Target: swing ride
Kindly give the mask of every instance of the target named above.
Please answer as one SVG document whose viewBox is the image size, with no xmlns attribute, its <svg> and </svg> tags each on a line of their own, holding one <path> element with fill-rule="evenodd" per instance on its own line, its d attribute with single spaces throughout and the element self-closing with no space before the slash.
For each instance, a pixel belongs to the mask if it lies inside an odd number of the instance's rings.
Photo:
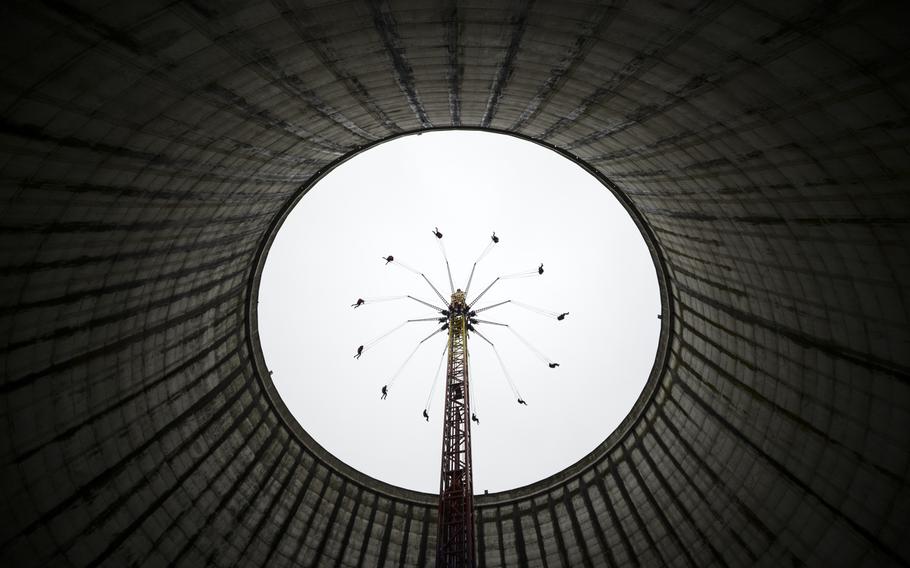
<svg viewBox="0 0 910 568">
<path fill-rule="evenodd" d="M 370 303 L 409 299 L 435 311 L 437 316 L 407 320 L 368 343 L 358 346 L 354 357 L 358 359 L 365 353 L 409 323 L 434 322 L 441 325 L 417 344 L 397 370 L 381 389 L 381 399 L 386 398 L 395 381 L 422 346 L 437 335 L 447 332 L 447 338 L 422 415 L 428 421 L 431 402 L 444 360 L 447 360 L 442 452 L 438 514 L 437 567 L 473 567 L 475 563 L 474 535 L 473 482 L 471 452 L 471 422 L 480 423 L 470 404 L 468 334 L 476 335 L 489 345 L 518 404 L 527 406 L 494 343 L 476 328 L 486 326 L 504 328 L 510 332 L 539 359 L 553 370 L 560 365 L 550 359 L 508 324 L 478 318 L 478 314 L 507 304 L 511 304 L 559 321 L 563 321 L 569 312 L 554 312 L 511 299 L 474 309 L 475 304 L 495 285 L 502 280 L 539 276 L 544 273 L 543 264 L 533 270 L 498 276 L 476 296 L 469 300 L 469 293 L 477 266 L 500 240 L 494 231 L 489 243 L 474 263 L 464 290 L 455 287 L 441 233 L 437 227 L 432 231 L 445 261 L 450 287 L 450 298 L 446 298 L 424 273 L 405 264 L 391 255 L 382 258 L 388 264 L 393 264 L 421 277 L 440 300 L 439 305 L 408 295 L 357 299 L 351 307 L 357 308 Z"/>
</svg>

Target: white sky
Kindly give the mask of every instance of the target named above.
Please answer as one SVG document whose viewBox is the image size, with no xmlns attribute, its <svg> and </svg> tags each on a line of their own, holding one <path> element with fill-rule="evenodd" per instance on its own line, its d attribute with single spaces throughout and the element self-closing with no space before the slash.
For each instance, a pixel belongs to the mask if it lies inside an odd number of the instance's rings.
<svg viewBox="0 0 910 568">
<path fill-rule="evenodd" d="M 509 299 L 571 314 L 561 323 L 509 304 L 484 312 L 481 317 L 509 324 L 561 367 L 551 370 L 506 329 L 482 325 L 479 330 L 495 343 L 528 406 L 517 405 L 490 347 L 477 336 L 469 338 L 471 404 L 481 423 L 472 427 L 474 493 L 505 490 L 532 483 L 564 469 L 594 449 L 613 431 L 640 395 L 654 360 L 660 325 L 658 284 L 651 258 L 636 226 L 610 192 L 579 167 L 548 149 L 506 135 L 448 130 L 405 137 L 381 145 L 351 159 L 316 184 L 289 215 L 269 251 L 260 287 L 259 326 L 265 359 L 282 398 L 303 427 L 333 455 L 366 474 L 398 486 L 436 494 L 439 484 L 444 376 L 439 379 L 431 403 L 429 424 L 421 417 L 446 339 L 443 332 L 422 345 L 383 401 L 379 393 L 418 342 L 438 328 L 431 322 L 409 324 L 355 360 L 354 350 L 408 319 L 434 316 L 434 311 L 408 299 L 349 307 L 358 298 L 410 295 L 438 304 L 439 300 L 421 278 L 380 258 L 389 255 L 425 273 L 446 298 L 450 292 L 443 259 L 431 230 L 440 227 L 456 286 L 464 288 L 472 265 L 495 231 L 502 240 L 478 266 L 471 288 L 472 298 L 497 276 L 534 269 L 543 261 L 544 276 L 499 281 L 474 308 Z"/>
</svg>

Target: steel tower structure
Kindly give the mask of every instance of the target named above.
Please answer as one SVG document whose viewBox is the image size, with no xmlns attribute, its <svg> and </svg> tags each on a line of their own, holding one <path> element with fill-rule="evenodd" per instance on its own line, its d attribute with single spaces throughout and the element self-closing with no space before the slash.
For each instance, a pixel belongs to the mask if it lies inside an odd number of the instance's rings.
<svg viewBox="0 0 910 568">
<path fill-rule="evenodd" d="M 440 231 L 436 228 L 433 232 L 445 261 L 451 293 L 449 302 L 424 273 L 406 265 L 391 255 L 382 258 L 388 264 L 393 264 L 422 277 L 440 300 L 439 305 L 408 295 L 367 299 L 359 298 L 351 305 L 355 309 L 366 304 L 407 298 L 436 311 L 437 316 L 409 319 L 377 338 L 357 348 L 353 358 L 358 359 L 367 351 L 405 325 L 418 322 L 434 322 L 442 325 L 434 332 L 419 342 L 401 366 L 381 389 L 381 399 L 387 398 L 389 390 L 420 347 L 436 335 L 448 331 L 447 347 L 441 354 L 437 371 L 422 416 L 429 423 L 429 408 L 445 355 L 447 359 L 437 529 L 437 566 L 448 568 L 473 568 L 476 564 L 473 494 L 473 474 L 471 450 L 471 421 L 480 422 L 472 412 L 470 402 L 468 333 L 474 333 L 490 345 L 518 404 L 526 405 L 492 341 L 474 327 L 481 325 L 497 326 L 509 330 L 552 370 L 560 365 L 551 360 L 508 325 L 477 318 L 480 313 L 509 303 L 561 322 L 569 313 L 556 313 L 510 299 L 474 309 L 474 305 L 499 281 L 536 276 L 544 274 L 543 263 L 536 269 L 498 276 L 470 302 L 467 298 L 477 265 L 501 239 L 494 232 L 487 246 L 474 263 L 464 291 L 455 288 Z"/>
<path fill-rule="evenodd" d="M 447 364 L 439 500 L 438 508 L 437 567 L 473 567 L 475 563 L 473 493 L 470 425 L 471 414 L 470 407 L 467 333 L 470 326 L 469 311 L 464 292 L 459 289 L 452 294 L 448 312 L 448 359 Z"/>
</svg>

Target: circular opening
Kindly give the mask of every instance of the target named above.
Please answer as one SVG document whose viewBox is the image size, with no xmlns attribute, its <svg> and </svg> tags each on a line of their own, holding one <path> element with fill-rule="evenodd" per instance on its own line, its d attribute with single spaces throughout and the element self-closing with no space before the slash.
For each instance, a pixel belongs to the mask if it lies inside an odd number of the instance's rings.
<svg viewBox="0 0 910 568">
<path fill-rule="evenodd" d="M 549 477 L 581 459 L 605 440 L 638 401 L 653 366 L 660 333 L 660 290 L 651 254 L 632 218 L 607 188 L 578 165 L 551 150 L 515 137 L 475 131 L 436 131 L 393 139 L 350 158 L 313 185 L 284 219 L 267 253 L 258 290 L 258 331 L 266 364 L 282 401 L 307 433 L 334 456 L 365 474 L 397 486 L 435 494 L 439 486 L 445 365 L 434 382 L 446 344 L 446 331 L 419 343 L 442 325 L 432 320 L 402 324 L 405 320 L 436 317 L 438 312 L 406 296 L 441 306 L 451 295 L 446 259 L 456 288 L 466 289 L 474 263 L 480 258 L 468 289 L 470 302 L 498 276 L 524 275 L 500 280 L 474 305 L 475 309 L 511 300 L 476 316 L 508 327 L 479 322 L 476 329 L 495 345 L 495 351 L 478 333 L 469 335 L 471 408 L 481 423 L 472 425 L 471 435 L 475 493 L 512 489 Z M 361 358 L 353 358 L 359 345 L 366 346 Z M 382 385 L 388 385 L 388 398 L 381 399 Z"/>
</svg>

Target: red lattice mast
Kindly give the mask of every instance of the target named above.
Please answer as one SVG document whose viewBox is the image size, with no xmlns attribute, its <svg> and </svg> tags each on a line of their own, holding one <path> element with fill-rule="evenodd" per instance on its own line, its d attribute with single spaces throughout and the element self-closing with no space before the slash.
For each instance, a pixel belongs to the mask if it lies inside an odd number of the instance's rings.
<svg viewBox="0 0 910 568">
<path fill-rule="evenodd" d="M 359 298 L 351 305 L 355 309 L 365 304 L 388 299 L 410 299 L 436 311 L 439 316 L 407 320 L 396 328 L 368 343 L 357 347 L 354 358 L 358 360 L 366 350 L 408 323 L 423 322 L 435 322 L 442 325 L 433 333 L 420 341 L 399 369 L 381 389 L 382 399 L 386 398 L 393 383 L 420 346 L 436 335 L 448 330 L 446 381 L 438 513 L 437 553 L 436 566 L 444 568 L 474 568 L 476 564 L 471 445 L 471 421 L 480 422 L 471 412 L 469 390 L 469 375 L 468 332 L 474 333 L 491 346 L 518 404 L 527 405 L 505 367 L 494 344 L 474 327 L 481 324 L 508 328 L 532 351 L 553 370 L 560 365 L 552 361 L 506 324 L 476 318 L 477 314 L 509 303 L 560 321 L 569 314 L 553 312 L 511 300 L 506 300 L 474 310 L 473 306 L 500 280 L 538 276 L 544 273 L 543 263 L 534 270 L 498 276 L 468 304 L 466 298 L 478 264 L 501 239 L 493 233 L 490 242 L 474 263 L 464 291 L 455 288 L 440 231 L 436 227 L 433 231 L 445 262 L 452 296 L 446 308 L 439 307 L 446 304 L 445 298 L 424 273 L 405 265 L 390 255 L 383 257 L 387 264 L 393 263 L 421 277 L 442 302 L 438 306 L 410 295 L 369 300 Z M 428 410 L 439 376 L 438 369 L 423 414 L 424 419 L 429 422 Z"/>
<path fill-rule="evenodd" d="M 467 335 L 469 323 L 464 291 L 458 290 L 453 294 L 448 313 L 449 335 L 441 466 L 440 491 L 438 511 L 437 566 L 449 568 L 475 567 L 473 489 L 470 432 L 470 418 Z"/>
</svg>

